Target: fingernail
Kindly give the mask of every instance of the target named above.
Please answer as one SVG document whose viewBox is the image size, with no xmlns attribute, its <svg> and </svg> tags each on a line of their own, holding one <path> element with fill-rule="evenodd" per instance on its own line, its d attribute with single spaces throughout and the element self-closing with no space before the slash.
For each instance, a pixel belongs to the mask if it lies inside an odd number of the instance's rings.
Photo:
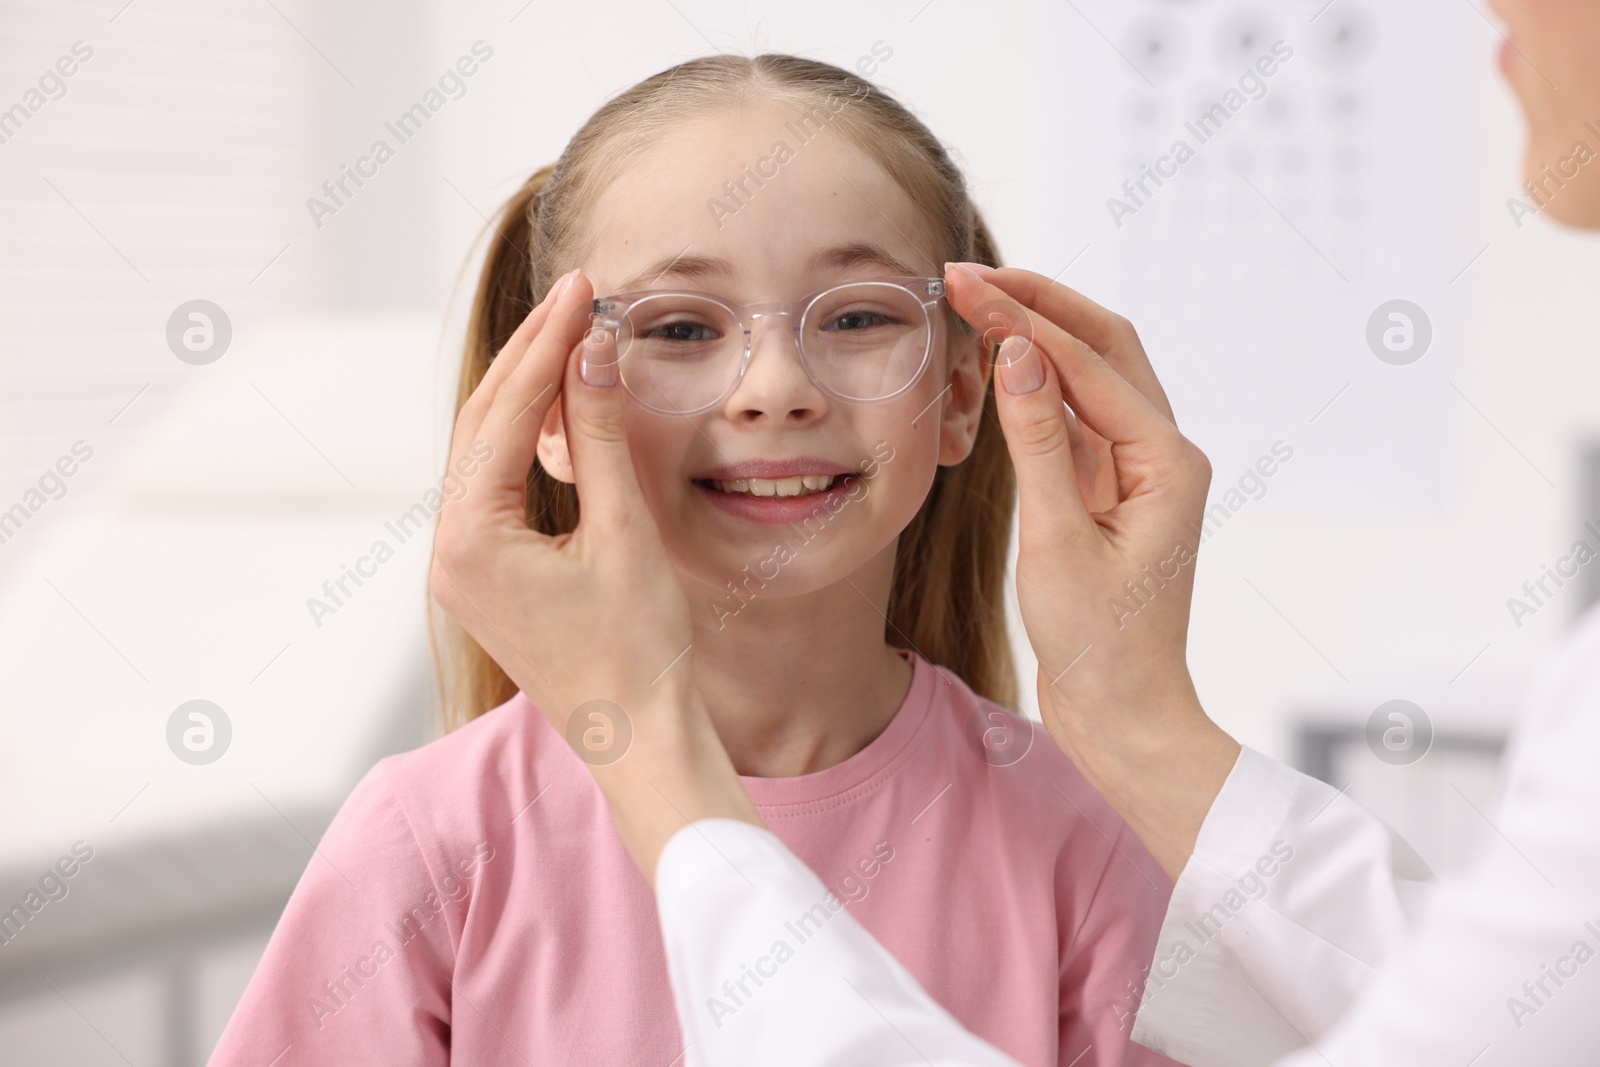
<svg viewBox="0 0 1600 1067">
<path fill-rule="evenodd" d="M 1009 395 L 1024 395 L 1037 390 L 1044 384 L 1045 374 L 1042 358 L 1026 336 L 1012 335 L 1001 344 L 996 357 L 997 366 L 1002 385 Z"/>
<path fill-rule="evenodd" d="M 947 262 L 945 266 L 947 271 L 952 267 L 962 271 L 979 280 L 985 280 L 995 272 L 995 268 L 980 263 L 965 261 Z"/>
<path fill-rule="evenodd" d="M 612 387 L 617 384 L 617 362 L 606 347 L 610 335 L 596 326 L 584 339 L 583 352 L 580 358 L 580 377 L 587 385 L 604 388 Z M 591 352 L 596 358 L 591 361 Z"/>
<path fill-rule="evenodd" d="M 978 273 L 971 269 L 968 264 L 960 262 L 950 262 L 945 265 L 947 274 L 953 271 L 963 275 L 968 279 L 975 282 L 980 282 L 983 280 Z"/>
</svg>

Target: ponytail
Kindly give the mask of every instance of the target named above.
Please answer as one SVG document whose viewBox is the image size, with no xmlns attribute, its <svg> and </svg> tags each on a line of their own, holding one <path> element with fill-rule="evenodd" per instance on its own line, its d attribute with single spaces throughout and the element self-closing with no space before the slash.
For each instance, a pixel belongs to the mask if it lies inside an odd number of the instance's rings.
<svg viewBox="0 0 1600 1067">
<path fill-rule="evenodd" d="M 486 375 L 490 362 L 545 294 L 551 277 L 536 240 L 541 194 L 554 171 L 553 163 L 533 173 L 488 223 L 489 246 L 470 314 L 465 351 L 457 391 L 456 414 Z M 518 688 L 496 662 L 429 598 L 429 641 L 438 677 L 445 729 L 447 733 L 514 696 Z M 528 476 L 526 521 L 531 528 L 548 535 L 570 532 L 578 525 L 578 503 L 575 487 L 553 477 L 536 460 Z"/>
</svg>

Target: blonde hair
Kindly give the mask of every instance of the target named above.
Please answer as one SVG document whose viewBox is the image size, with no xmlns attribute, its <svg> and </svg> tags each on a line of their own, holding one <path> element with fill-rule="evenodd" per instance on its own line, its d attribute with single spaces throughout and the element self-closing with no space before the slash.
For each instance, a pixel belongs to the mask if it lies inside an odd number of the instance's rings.
<svg viewBox="0 0 1600 1067">
<path fill-rule="evenodd" d="M 486 228 L 490 244 L 472 306 L 456 406 L 458 412 L 485 374 L 490 361 L 558 277 L 577 265 L 588 212 L 599 195 L 642 149 L 686 117 L 736 104 L 754 89 L 812 110 L 831 98 L 851 98 L 827 123 L 887 171 L 931 224 L 937 263 L 959 260 L 1000 266 L 992 238 L 969 197 L 964 178 L 935 136 L 897 101 L 863 78 L 826 63 L 784 54 L 704 56 L 659 72 L 608 101 L 578 130 L 556 162 L 533 173 Z M 961 464 L 939 467 L 926 500 L 899 538 L 884 640 L 954 672 L 977 694 L 1013 709 L 1017 703 L 1017 680 L 1007 632 L 1004 581 L 1016 487 L 1014 471 L 998 424 L 991 378 L 973 451 Z M 430 600 L 430 641 L 441 688 L 445 730 L 453 730 L 515 696 L 516 686 L 486 652 Z M 580 516 L 575 488 L 551 476 L 536 461 L 529 473 L 526 516 L 529 527 L 549 535 L 572 531 Z M 948 311 L 950 323 L 970 331 L 966 322 Z"/>
</svg>

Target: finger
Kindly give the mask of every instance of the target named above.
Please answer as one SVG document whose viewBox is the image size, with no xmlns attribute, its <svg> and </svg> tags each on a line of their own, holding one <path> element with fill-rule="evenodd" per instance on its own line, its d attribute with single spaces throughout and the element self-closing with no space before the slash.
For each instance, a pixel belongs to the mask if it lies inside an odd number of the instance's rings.
<svg viewBox="0 0 1600 1067">
<path fill-rule="evenodd" d="M 1074 540 L 1090 537 L 1097 529 L 1080 490 L 1066 408 L 1063 403 L 1057 377 L 1039 347 L 1020 334 L 1005 339 L 996 357 L 996 400 L 1002 428 L 1017 477 L 1019 496 L 1019 544 L 1025 545 L 1040 537 L 1048 542 L 1057 532 L 1065 532 Z"/>
<path fill-rule="evenodd" d="M 487 493 L 480 495 L 480 504 L 522 518 L 528 474 L 536 454 L 540 429 L 550 408 L 560 395 L 565 364 L 587 329 L 593 293 L 591 284 L 581 273 L 574 270 L 563 287 L 553 288 L 545 319 L 518 353 L 506 352 L 517 360 L 493 394 L 478 435 L 493 451 L 482 467 Z"/>
<path fill-rule="evenodd" d="M 655 527 L 639 484 L 625 434 L 624 413 L 624 389 L 620 387 L 615 338 L 610 332 L 596 328 L 585 334 L 579 351 L 567 364 L 563 386 L 563 418 L 583 523 L 608 536 L 617 533 L 630 538 Z"/>
<path fill-rule="evenodd" d="M 1089 438 L 1093 437 L 1095 443 L 1103 440 L 1082 426 L 1074 414 L 1063 403 L 1063 411 L 1080 495 L 1087 509 L 1092 513 L 1105 511 L 1116 504 L 1114 479 L 1110 484 L 1110 494 L 1106 493 L 1101 476 L 1104 468 L 1100 454 Z"/>
<path fill-rule="evenodd" d="M 1063 284 L 1023 268 L 989 268 L 979 264 L 962 263 L 950 265 L 975 268 L 982 279 L 1088 344 L 1137 389 L 1170 421 L 1175 421 L 1170 403 L 1130 322 Z"/>
<path fill-rule="evenodd" d="M 530 342 L 545 323 L 556 295 L 570 274 L 558 279 L 544 298 L 523 320 L 500 350 L 492 356 L 485 374 L 458 412 L 450 450 L 451 462 L 455 462 L 477 442 L 482 423 L 502 383 L 518 365 Z"/>
<path fill-rule="evenodd" d="M 946 290 L 952 306 L 964 317 L 982 314 L 986 326 L 992 326 L 997 317 L 1013 319 L 1006 332 L 1027 336 L 1042 350 L 1060 380 L 1062 394 L 1085 425 L 1116 445 L 1153 453 L 1177 448 L 1182 438 L 1172 421 L 1101 356 L 1073 334 L 1027 308 L 1000 289 L 957 267 Z"/>
</svg>

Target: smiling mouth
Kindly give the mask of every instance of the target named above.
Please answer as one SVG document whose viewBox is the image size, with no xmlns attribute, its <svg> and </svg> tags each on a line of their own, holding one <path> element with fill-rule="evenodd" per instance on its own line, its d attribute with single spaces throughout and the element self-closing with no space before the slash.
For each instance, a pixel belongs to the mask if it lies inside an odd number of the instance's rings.
<svg viewBox="0 0 1600 1067">
<path fill-rule="evenodd" d="M 720 492 L 758 497 L 795 497 L 825 493 L 850 475 L 803 475 L 778 479 L 748 478 L 730 480 L 696 479 L 697 483 Z"/>
</svg>

